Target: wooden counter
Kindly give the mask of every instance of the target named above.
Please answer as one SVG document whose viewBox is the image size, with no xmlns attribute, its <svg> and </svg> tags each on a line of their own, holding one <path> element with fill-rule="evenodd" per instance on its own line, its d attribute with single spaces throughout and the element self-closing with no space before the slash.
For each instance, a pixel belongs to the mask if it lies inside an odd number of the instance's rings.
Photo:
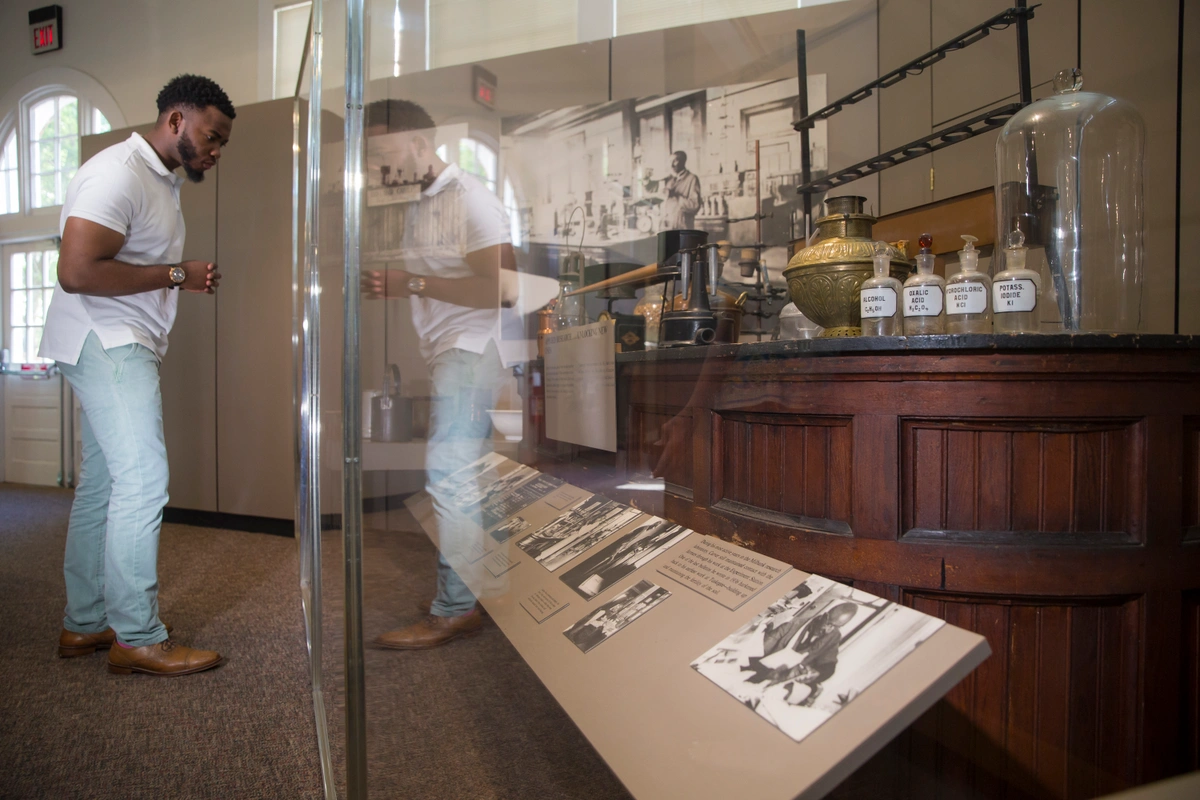
<svg viewBox="0 0 1200 800">
<path fill-rule="evenodd" d="M 541 465 L 587 486 L 694 528 L 910 606 L 986 636 L 995 655 L 839 791 L 883 797 L 1091 797 L 1200 767 L 1200 336 L 958 336 L 808 341 L 680 349 L 618 356 L 619 454 L 542 452 Z M 664 492 L 618 491 L 615 486 L 655 473 L 665 478 Z"/>
</svg>

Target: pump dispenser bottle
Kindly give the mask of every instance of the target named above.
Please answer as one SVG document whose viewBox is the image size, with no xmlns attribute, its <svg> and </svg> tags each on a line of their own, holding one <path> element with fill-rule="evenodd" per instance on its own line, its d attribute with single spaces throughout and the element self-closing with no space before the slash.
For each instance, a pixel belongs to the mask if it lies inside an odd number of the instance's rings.
<svg viewBox="0 0 1200 800">
<path fill-rule="evenodd" d="M 931 234 L 923 233 L 919 238 L 920 252 L 916 258 L 918 272 L 907 279 L 903 286 L 903 329 L 905 335 L 941 334 L 945 332 L 945 280 L 933 273 L 935 257 L 931 250 L 933 242 Z"/>
<path fill-rule="evenodd" d="M 900 335 L 902 331 L 902 321 L 900 298 L 903 289 L 900 281 L 890 276 L 891 258 L 887 243 L 879 241 L 874 243 L 874 276 L 862 283 L 860 295 L 861 328 L 863 336 L 883 336 Z"/>
<path fill-rule="evenodd" d="M 1030 333 L 1039 331 L 1041 280 L 1039 272 L 1025 268 L 1027 249 L 1024 245 L 1024 234 L 1018 229 L 1008 234 L 1005 252 L 1005 264 L 1007 268 L 993 277 L 992 294 L 994 317 L 994 329 L 996 333 Z"/>
<path fill-rule="evenodd" d="M 967 243 L 960 253 L 960 271 L 946 280 L 946 333 L 992 333 L 991 295 L 991 280 L 978 270 L 978 251 L 973 247 L 978 238 L 964 234 L 961 238 Z"/>
</svg>

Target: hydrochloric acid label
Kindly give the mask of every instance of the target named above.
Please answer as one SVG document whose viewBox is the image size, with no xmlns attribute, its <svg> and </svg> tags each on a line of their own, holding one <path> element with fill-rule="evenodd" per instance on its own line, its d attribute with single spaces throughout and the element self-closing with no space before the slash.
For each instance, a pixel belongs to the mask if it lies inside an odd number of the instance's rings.
<svg viewBox="0 0 1200 800">
<path fill-rule="evenodd" d="M 1030 279 L 1014 279 L 1010 280 L 999 281 L 993 284 L 993 309 L 995 313 L 1029 312 L 1035 309 L 1037 302 L 1037 292 L 1035 282 Z"/>
<path fill-rule="evenodd" d="M 986 311 L 987 303 L 987 292 L 984 284 L 972 283 L 951 286 L 946 288 L 947 302 L 947 314 L 981 314 Z"/>
<path fill-rule="evenodd" d="M 897 307 L 897 295 L 894 288 L 886 287 L 880 287 L 862 290 L 860 296 L 860 316 L 865 319 L 884 318 L 889 318 L 895 315 Z"/>
<path fill-rule="evenodd" d="M 904 317 L 913 317 L 937 316 L 942 312 L 944 300 L 942 287 L 931 284 L 904 287 Z"/>
</svg>

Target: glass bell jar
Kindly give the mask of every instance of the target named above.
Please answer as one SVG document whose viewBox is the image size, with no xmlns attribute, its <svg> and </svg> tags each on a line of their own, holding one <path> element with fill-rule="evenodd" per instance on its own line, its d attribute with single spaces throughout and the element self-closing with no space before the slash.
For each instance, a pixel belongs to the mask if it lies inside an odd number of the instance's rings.
<svg viewBox="0 0 1200 800">
<path fill-rule="evenodd" d="M 1140 316 L 1143 275 L 1143 172 L 1145 132 L 1141 116 L 1130 103 L 1103 94 L 1082 91 L 1083 79 L 1079 69 L 1062 70 L 1054 79 L 1055 95 L 1026 105 L 1005 124 L 996 143 L 997 243 L 1019 229 L 1029 250 L 1027 267 L 1042 272 L 1046 306 L 1042 315 L 1043 331 L 1059 328 L 1071 332 L 1135 332 L 1147 326 Z M 1004 252 L 997 246 L 994 272 L 1006 269 Z"/>
</svg>

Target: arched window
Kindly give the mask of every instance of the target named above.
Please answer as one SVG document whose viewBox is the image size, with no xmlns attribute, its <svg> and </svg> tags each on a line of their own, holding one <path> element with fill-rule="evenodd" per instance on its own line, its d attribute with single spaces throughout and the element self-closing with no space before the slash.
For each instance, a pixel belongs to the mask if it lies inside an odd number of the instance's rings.
<svg viewBox="0 0 1200 800">
<path fill-rule="evenodd" d="M 0 214 L 9 214 L 61 205 L 68 185 L 79 166 L 79 136 L 111 130 L 110 121 L 101 110 L 64 87 L 45 87 L 30 93 L 20 100 L 17 110 L 0 127 L 0 200 Z"/>
<path fill-rule="evenodd" d="M 436 152 L 439 158 L 448 163 L 455 163 L 466 172 L 477 178 L 491 191 L 497 192 L 497 172 L 498 163 L 496 151 L 486 143 L 472 137 L 461 137 L 437 146 Z"/>
<path fill-rule="evenodd" d="M 10 133 L 0 146 L 0 215 L 14 213 L 20 209 L 19 196 L 17 162 L 17 137 L 15 131 Z"/>
<path fill-rule="evenodd" d="M 0 348 L 7 350 L 11 363 L 35 362 L 47 306 L 55 284 L 58 253 L 56 240 L 59 218 L 54 209 L 63 202 L 65 191 L 79 167 L 80 136 L 126 126 L 125 117 L 107 90 L 90 76 L 66 67 L 51 67 L 18 79 L 0 98 L 0 242 L 6 242 L 0 250 Z"/>
<path fill-rule="evenodd" d="M 513 247 L 522 247 L 520 208 L 517 195 L 510 180 L 506 177 L 503 182 L 503 194 L 500 194 L 500 185 L 498 181 L 498 157 L 495 149 L 487 143 L 472 137 L 460 137 L 441 144 L 435 149 L 438 157 L 448 163 L 455 163 L 466 172 L 477 178 L 489 189 L 500 196 L 509 217 Z"/>
<path fill-rule="evenodd" d="M 502 200 L 509 219 L 511 243 L 515 249 L 523 247 L 521 216 L 520 206 L 511 180 L 506 177 L 504 181 L 504 187 Z"/>
</svg>

